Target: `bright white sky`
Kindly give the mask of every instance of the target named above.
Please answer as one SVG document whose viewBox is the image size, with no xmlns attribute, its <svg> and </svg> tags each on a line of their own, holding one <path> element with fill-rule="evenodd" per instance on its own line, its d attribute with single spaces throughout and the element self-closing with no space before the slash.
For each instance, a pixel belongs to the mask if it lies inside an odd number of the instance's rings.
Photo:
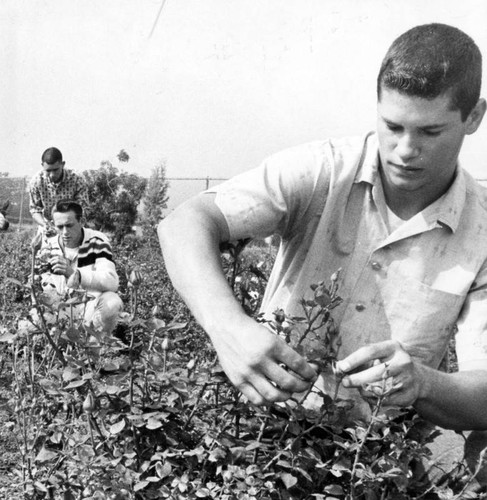
<svg viewBox="0 0 487 500">
<path fill-rule="evenodd" d="M 147 175 L 160 160 L 166 159 L 169 177 L 228 177 L 253 166 L 269 154 L 291 145 L 324 137 L 360 134 L 375 127 L 375 79 L 382 57 L 393 39 L 411 26 L 429 22 L 443 22 L 457 26 L 473 37 L 483 52 L 487 67 L 487 1 L 479 0 L 203 0 L 29 0 L 2 0 L 0 7 L 0 37 L 2 66 L 6 69 L 0 88 L 0 141 L 3 161 L 0 170 L 15 176 L 31 176 L 40 168 L 40 156 L 49 145 L 61 148 L 68 166 L 77 170 L 96 168 L 105 159 L 119 166 L 115 156 L 123 147 L 132 158 L 125 169 Z M 487 120 L 476 134 L 466 140 L 462 161 L 476 177 L 487 178 Z"/>
</svg>

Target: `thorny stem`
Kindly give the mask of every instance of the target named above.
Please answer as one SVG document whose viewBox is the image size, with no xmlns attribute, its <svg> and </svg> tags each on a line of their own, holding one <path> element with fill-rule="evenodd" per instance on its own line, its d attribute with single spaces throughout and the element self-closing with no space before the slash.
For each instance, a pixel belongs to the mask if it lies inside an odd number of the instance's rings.
<svg viewBox="0 0 487 500">
<path fill-rule="evenodd" d="M 292 449 L 296 442 L 300 440 L 300 439 L 314 430 L 320 426 L 323 419 L 327 412 L 324 412 L 320 419 L 310 427 L 304 430 L 293 439 L 291 443 L 290 443 L 282 450 L 271 459 L 262 469 L 264 472 L 276 462 L 280 459 L 281 456 L 291 449 Z"/>
<path fill-rule="evenodd" d="M 129 349 L 130 371 L 129 395 L 129 401 L 130 407 L 132 410 L 134 399 L 134 356 L 133 349 L 135 337 L 134 330 L 135 329 L 131 328 L 131 339 Z"/>
<path fill-rule="evenodd" d="M 137 287 L 133 287 L 132 290 L 132 316 L 131 314 L 132 320 L 135 319 L 138 305 L 138 294 Z"/>
<path fill-rule="evenodd" d="M 42 309 L 40 306 L 35 289 L 34 281 L 35 259 L 35 253 L 33 250 L 32 255 L 32 281 L 30 289 L 31 289 L 31 295 L 32 301 L 42 324 L 42 330 L 47 338 L 49 343 L 64 367 L 66 366 L 66 362 L 63 354 L 54 341 L 51 336 L 44 317 Z"/>
<path fill-rule="evenodd" d="M 239 440 L 240 434 L 240 414 L 237 410 L 235 413 L 235 438 Z M 234 408 L 236 409 L 240 396 L 238 392 L 236 391 L 235 391 L 234 396 Z"/>
<path fill-rule="evenodd" d="M 198 395 L 192 410 L 186 422 L 183 427 L 183 431 L 187 429 L 195 413 L 199 404 L 199 402 L 203 395 L 209 383 L 205 382 L 200 391 Z"/>
<path fill-rule="evenodd" d="M 386 388 L 386 381 L 388 374 L 387 368 L 382 379 L 382 384 L 380 393 L 368 426 L 360 441 L 358 448 L 356 451 L 354 460 L 351 472 L 350 483 L 350 498 L 353 499 L 355 498 L 355 486 L 354 482 L 357 468 L 360 460 L 362 451 L 369 435 L 376 420 L 384 400 L 387 395 Z"/>
<path fill-rule="evenodd" d="M 487 447 L 485 447 L 480 453 L 477 465 L 473 474 L 471 474 L 468 480 L 465 484 L 462 490 L 456 496 L 451 499 L 454 500 L 459 500 L 465 497 L 463 497 L 463 496 L 467 489 L 470 485 L 475 479 L 480 472 L 484 463 L 484 458 L 487 452 Z"/>
<path fill-rule="evenodd" d="M 89 428 L 91 444 L 94 452 L 96 456 L 97 455 L 97 451 L 95 445 L 93 431 L 92 425 L 92 421 L 91 414 L 88 414 L 87 416 L 88 428 Z"/>
<path fill-rule="evenodd" d="M 270 416 L 270 408 L 269 408 L 261 423 L 259 430 L 259 433 L 257 439 L 257 443 L 261 443 L 265 429 L 269 420 Z M 255 464 L 257 463 L 258 453 L 259 449 L 257 447 L 254 451 L 254 454 L 252 463 Z"/>
<path fill-rule="evenodd" d="M 299 345 L 304 341 L 307 336 L 312 330 L 312 328 L 315 322 L 319 317 L 322 314 L 324 314 L 324 309 L 320 309 L 312 319 L 310 315 L 306 314 L 308 322 L 307 328 L 306 329 L 300 337 L 297 342 L 297 345 Z"/>
</svg>

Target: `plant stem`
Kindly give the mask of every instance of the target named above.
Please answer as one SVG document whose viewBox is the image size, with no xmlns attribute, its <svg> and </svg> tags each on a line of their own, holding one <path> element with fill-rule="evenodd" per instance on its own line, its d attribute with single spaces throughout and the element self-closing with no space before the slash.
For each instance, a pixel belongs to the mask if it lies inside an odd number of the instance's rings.
<svg viewBox="0 0 487 500">
<path fill-rule="evenodd" d="M 383 402 L 385 398 L 384 394 L 385 386 L 385 379 L 383 379 L 382 389 L 382 393 L 379 397 L 375 406 L 374 410 L 367 428 L 365 432 L 360 441 L 359 446 L 356 452 L 351 472 L 350 483 L 350 494 L 352 499 L 356 498 L 355 491 L 355 486 L 354 482 L 357 469 L 363 448 L 375 422 Z"/>
<path fill-rule="evenodd" d="M 465 484 L 462 490 L 456 496 L 451 499 L 454 500 L 460 500 L 465 497 L 463 496 L 467 489 L 470 485 L 475 479 L 480 472 L 484 463 L 484 459 L 485 455 L 487 452 L 487 447 L 486 447 L 480 452 L 478 462 L 476 468 L 474 472 L 469 478 Z"/>
<path fill-rule="evenodd" d="M 49 343 L 53 349 L 56 355 L 63 365 L 66 366 L 66 362 L 64 356 L 62 352 L 55 343 L 50 334 L 43 313 L 42 309 L 38 302 L 37 295 L 35 289 L 34 283 L 32 283 L 31 290 L 31 295 L 34 306 L 41 321 L 42 325 L 42 331 L 48 340 Z"/>
</svg>

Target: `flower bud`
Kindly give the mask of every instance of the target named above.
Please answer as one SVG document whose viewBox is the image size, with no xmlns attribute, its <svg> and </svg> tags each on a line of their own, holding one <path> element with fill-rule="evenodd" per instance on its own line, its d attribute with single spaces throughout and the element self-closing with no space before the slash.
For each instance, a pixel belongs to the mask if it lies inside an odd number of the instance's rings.
<svg viewBox="0 0 487 500">
<path fill-rule="evenodd" d="M 168 337 L 165 337 L 161 345 L 161 347 L 163 351 L 167 351 L 169 348 L 169 341 Z"/>
<path fill-rule="evenodd" d="M 282 323 L 285 321 L 286 317 L 285 313 L 283 309 L 276 309 L 273 313 L 275 319 L 277 323 L 281 324 Z"/>
<path fill-rule="evenodd" d="M 42 233 L 40 232 L 38 232 L 34 237 L 31 242 L 31 248 L 34 254 L 41 248 L 42 244 Z"/>
<path fill-rule="evenodd" d="M 142 276 L 141 272 L 137 269 L 133 269 L 130 274 L 128 278 L 129 283 L 133 286 L 137 287 L 141 284 L 142 280 Z"/>
<path fill-rule="evenodd" d="M 83 403 L 83 411 L 89 414 L 90 414 L 94 411 L 95 407 L 95 401 L 93 396 L 91 392 L 89 392 L 86 397 Z"/>
</svg>

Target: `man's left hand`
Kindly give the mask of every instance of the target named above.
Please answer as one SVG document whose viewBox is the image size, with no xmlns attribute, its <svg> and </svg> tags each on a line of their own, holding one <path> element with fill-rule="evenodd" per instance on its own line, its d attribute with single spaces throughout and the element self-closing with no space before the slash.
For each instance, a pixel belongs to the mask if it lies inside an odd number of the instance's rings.
<svg viewBox="0 0 487 500">
<path fill-rule="evenodd" d="M 386 405 L 405 406 L 411 406 L 418 399 L 422 385 L 422 371 L 398 341 L 389 340 L 383 342 L 371 344 L 359 349 L 344 359 L 339 361 L 336 366 L 338 374 L 343 374 L 342 385 L 347 388 L 357 388 L 364 399 L 371 402 L 376 401 L 381 395 L 385 396 Z"/>
</svg>

